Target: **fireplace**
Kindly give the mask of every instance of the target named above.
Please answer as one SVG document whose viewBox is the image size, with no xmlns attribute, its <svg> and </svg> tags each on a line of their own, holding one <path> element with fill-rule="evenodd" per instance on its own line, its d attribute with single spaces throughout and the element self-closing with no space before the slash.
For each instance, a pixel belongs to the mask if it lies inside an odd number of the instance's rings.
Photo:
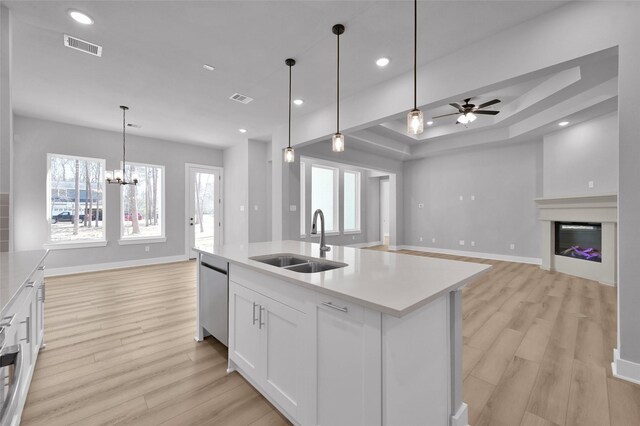
<svg viewBox="0 0 640 426">
<path fill-rule="evenodd" d="M 617 229 L 617 194 L 601 194 L 601 195 L 553 197 L 539 198 L 535 200 L 539 209 L 541 228 L 541 268 L 582 277 L 609 285 L 616 285 L 617 245 L 616 241 Z"/>
<path fill-rule="evenodd" d="M 571 222 L 555 222 L 555 255 L 564 256 L 594 262 L 602 263 L 602 227 L 601 223 Z"/>
</svg>

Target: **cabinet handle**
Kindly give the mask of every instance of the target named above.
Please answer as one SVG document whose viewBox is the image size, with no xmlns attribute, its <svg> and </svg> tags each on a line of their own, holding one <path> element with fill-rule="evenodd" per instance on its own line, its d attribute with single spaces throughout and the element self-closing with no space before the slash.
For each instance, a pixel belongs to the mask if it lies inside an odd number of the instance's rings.
<svg viewBox="0 0 640 426">
<path fill-rule="evenodd" d="M 28 281 L 28 282 L 25 287 L 29 288 L 33 288 L 34 286 L 35 281 Z"/>
<path fill-rule="evenodd" d="M 257 320 L 256 316 L 256 312 L 255 309 L 259 305 L 254 302 L 253 303 L 253 320 L 252 325 L 255 325 Z"/>
<path fill-rule="evenodd" d="M 259 315 L 259 329 L 260 329 L 266 324 L 263 321 L 263 317 L 262 312 L 266 309 L 262 306 L 260 306 Z"/>
<path fill-rule="evenodd" d="M 27 316 L 25 321 L 21 322 L 22 323 L 26 324 L 26 337 L 25 339 L 21 339 L 21 341 L 26 341 L 26 343 L 30 343 L 30 338 L 31 324 L 31 320 L 30 316 Z"/>
<path fill-rule="evenodd" d="M 322 305 L 338 310 L 342 312 L 348 312 L 348 308 L 346 307 L 342 307 L 335 305 L 331 302 L 322 302 Z"/>
<path fill-rule="evenodd" d="M 8 316 L 3 318 L 3 322 L 1 324 L 0 322 L 0 327 L 8 327 L 12 324 L 16 314 L 12 314 L 14 315 Z"/>
<path fill-rule="evenodd" d="M 43 303 L 45 302 L 46 294 L 45 286 L 45 282 L 43 281 L 40 286 L 39 289 L 41 289 L 41 302 Z"/>
<path fill-rule="evenodd" d="M 37 270 L 41 271 L 45 270 L 45 266 L 43 264 L 42 266 L 38 266 Z"/>
</svg>

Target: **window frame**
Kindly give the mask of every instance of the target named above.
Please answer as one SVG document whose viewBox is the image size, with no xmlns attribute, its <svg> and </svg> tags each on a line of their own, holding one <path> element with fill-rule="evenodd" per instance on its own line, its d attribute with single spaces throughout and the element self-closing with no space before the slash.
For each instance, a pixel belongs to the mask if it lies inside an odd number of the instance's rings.
<svg viewBox="0 0 640 426">
<path fill-rule="evenodd" d="M 166 171 L 164 165 L 127 161 L 127 166 L 145 167 L 152 168 L 159 168 L 161 171 L 161 186 L 160 190 L 161 200 L 160 206 L 161 228 L 161 235 L 157 236 L 124 236 L 122 232 L 124 228 L 124 193 L 126 185 L 121 185 L 120 192 L 119 222 L 120 228 L 118 243 L 120 245 L 151 244 L 156 243 L 162 243 L 166 242 L 166 191 L 165 187 L 166 179 L 165 175 Z M 122 161 L 119 166 L 122 168 Z"/>
<path fill-rule="evenodd" d="M 311 210 L 313 210 L 313 169 L 318 168 L 333 171 L 333 177 L 333 229 L 325 229 L 325 235 L 340 235 L 340 195 L 339 190 L 340 186 L 339 182 L 340 178 L 339 168 L 329 166 L 321 164 L 313 163 L 311 165 L 311 180 L 310 184 L 311 196 Z"/>
<path fill-rule="evenodd" d="M 353 234 L 358 234 L 362 232 L 361 227 L 361 193 L 362 189 L 361 184 L 361 172 L 354 170 L 344 170 L 343 175 L 342 186 L 343 190 L 343 198 L 345 198 L 343 201 L 343 215 L 345 215 L 346 211 L 344 207 L 346 206 L 346 197 L 345 187 L 346 179 L 344 175 L 351 174 L 355 176 L 355 198 L 354 202 L 355 206 L 355 228 L 346 228 L 346 220 L 343 219 L 344 224 L 343 233 L 344 235 Z"/>
<path fill-rule="evenodd" d="M 107 206 L 107 198 L 106 183 L 104 180 L 104 174 L 106 171 L 106 159 L 73 155 L 52 153 L 50 151 L 47 155 L 46 192 L 46 203 L 47 241 L 43 246 L 47 249 L 71 249 L 80 248 L 103 247 L 107 245 L 107 222 L 106 218 Z M 100 175 L 100 180 L 103 186 L 102 197 L 102 238 L 98 239 L 84 239 L 73 241 L 52 241 L 51 238 L 52 225 L 51 220 L 51 210 L 52 206 L 51 195 L 52 188 L 51 175 L 51 162 L 53 157 L 59 157 L 72 160 L 89 161 L 94 161 L 99 163 L 103 169 Z"/>
<path fill-rule="evenodd" d="M 300 160 L 300 180 L 299 178 L 300 186 L 300 238 L 306 238 L 306 226 L 308 220 L 306 216 L 306 163 Z"/>
</svg>

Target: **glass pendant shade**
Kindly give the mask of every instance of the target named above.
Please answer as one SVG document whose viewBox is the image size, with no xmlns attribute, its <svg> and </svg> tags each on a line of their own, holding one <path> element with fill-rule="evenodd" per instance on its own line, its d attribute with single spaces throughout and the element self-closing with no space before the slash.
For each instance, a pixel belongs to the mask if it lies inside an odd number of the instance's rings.
<svg viewBox="0 0 640 426">
<path fill-rule="evenodd" d="M 424 128 L 424 124 L 423 113 L 418 109 L 414 109 L 408 113 L 407 118 L 407 130 L 409 134 L 419 134 L 423 132 Z"/>
<path fill-rule="evenodd" d="M 469 114 L 466 114 L 469 124 L 470 123 L 476 120 L 477 116 L 476 115 L 472 113 L 467 113 Z"/>
<path fill-rule="evenodd" d="M 114 170 L 114 179 L 118 181 L 122 181 L 124 179 L 123 172 L 122 170 Z"/>
<path fill-rule="evenodd" d="M 136 183 L 139 181 L 139 177 L 137 173 L 132 173 L 131 177 L 133 182 Z"/>
<path fill-rule="evenodd" d="M 291 147 L 286 147 L 284 151 L 284 162 L 289 163 L 293 163 L 295 160 L 294 149 Z"/>
<path fill-rule="evenodd" d="M 342 133 L 338 132 L 333 135 L 332 140 L 332 148 L 333 152 L 343 152 L 345 149 L 345 143 L 344 136 Z"/>
<path fill-rule="evenodd" d="M 110 181 L 114 180 L 114 175 L 113 171 L 106 171 L 106 178 L 107 182 L 112 182 Z"/>
</svg>

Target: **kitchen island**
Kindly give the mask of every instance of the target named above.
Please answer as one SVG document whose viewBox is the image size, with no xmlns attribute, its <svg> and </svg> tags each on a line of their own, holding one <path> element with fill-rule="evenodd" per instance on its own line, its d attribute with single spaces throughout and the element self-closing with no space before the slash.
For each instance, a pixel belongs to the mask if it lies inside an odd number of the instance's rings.
<svg viewBox="0 0 640 426">
<path fill-rule="evenodd" d="M 229 371 L 238 371 L 296 425 L 398 425 L 467 426 L 467 408 L 462 399 L 462 335 L 461 288 L 491 268 L 487 265 L 335 246 L 320 260 L 319 244 L 294 241 L 280 241 L 218 247 L 199 247 L 200 262 L 228 265 Z M 296 272 L 305 269 L 316 261 L 321 266 L 337 268 L 320 272 Z M 198 322 L 197 336 L 201 338 L 203 332 Z"/>
</svg>

